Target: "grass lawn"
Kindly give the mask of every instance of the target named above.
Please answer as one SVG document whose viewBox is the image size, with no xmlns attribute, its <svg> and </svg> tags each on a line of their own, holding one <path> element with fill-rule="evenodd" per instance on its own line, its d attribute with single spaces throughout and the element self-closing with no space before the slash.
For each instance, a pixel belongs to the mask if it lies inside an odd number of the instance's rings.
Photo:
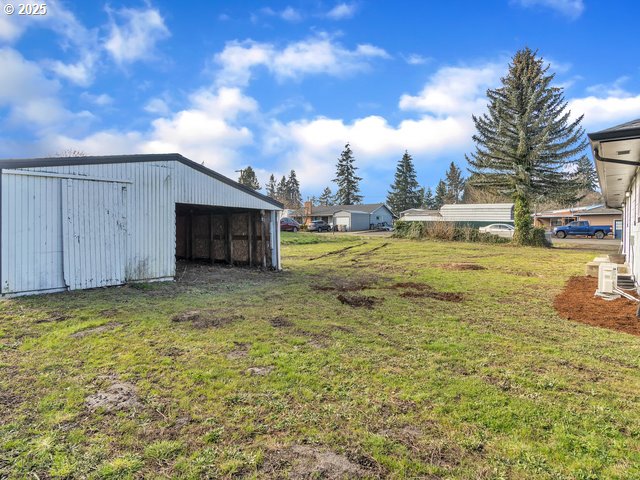
<svg viewBox="0 0 640 480">
<path fill-rule="evenodd" d="M 302 234 L 284 236 L 282 273 L 204 266 L 179 272 L 179 283 L 150 284 L 0 301 L 0 478 L 237 478 L 356 478 L 529 478 L 570 479 L 640 478 L 640 338 L 563 320 L 555 314 L 551 302 L 569 276 L 579 274 L 593 253 L 566 249 L 545 250 L 496 245 L 426 242 Z M 447 264 L 465 262 L 486 268 L 459 271 Z M 125 402 L 113 411 L 112 396 Z M 105 406 L 93 408 L 93 400 L 106 400 Z"/>
</svg>

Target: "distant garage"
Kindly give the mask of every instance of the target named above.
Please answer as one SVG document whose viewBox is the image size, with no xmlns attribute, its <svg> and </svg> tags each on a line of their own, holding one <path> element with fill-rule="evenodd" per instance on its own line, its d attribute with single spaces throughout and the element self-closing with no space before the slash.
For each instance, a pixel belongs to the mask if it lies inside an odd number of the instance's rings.
<svg viewBox="0 0 640 480">
<path fill-rule="evenodd" d="M 3 297 L 119 285 L 129 282 L 171 280 L 176 274 L 176 259 L 212 262 L 280 269 L 280 243 L 279 222 L 282 204 L 178 154 L 137 155 L 61 158 L 44 158 L 0 161 L 0 293 Z"/>
<path fill-rule="evenodd" d="M 351 231 L 357 231 L 368 230 L 370 227 L 370 214 L 364 211 L 350 210 L 341 210 L 333 213 L 333 221 L 338 230 Z"/>
</svg>

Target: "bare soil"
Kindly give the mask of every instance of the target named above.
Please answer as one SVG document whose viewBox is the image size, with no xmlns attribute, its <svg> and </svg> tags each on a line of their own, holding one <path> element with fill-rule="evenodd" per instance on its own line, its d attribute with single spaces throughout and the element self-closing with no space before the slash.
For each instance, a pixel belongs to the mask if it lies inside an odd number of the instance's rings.
<svg viewBox="0 0 640 480">
<path fill-rule="evenodd" d="M 613 300 L 608 300 L 595 296 L 598 282 L 596 278 L 577 276 L 569 279 L 561 293 L 555 298 L 554 306 L 559 315 L 566 319 L 591 325 L 620 331 L 634 335 L 640 335 L 640 320 L 636 315 L 637 303 L 624 298 Z"/>
<path fill-rule="evenodd" d="M 293 322 L 285 317 L 281 316 L 276 316 L 276 317 L 271 318 L 270 323 L 273 327 L 280 328 L 292 327 L 294 324 Z"/>
<path fill-rule="evenodd" d="M 70 337 L 75 338 L 81 338 L 85 337 L 89 335 L 93 335 L 103 333 L 114 329 L 118 327 L 122 326 L 122 323 L 111 322 L 106 324 L 96 327 L 85 329 L 75 333 L 71 334 Z"/>
<path fill-rule="evenodd" d="M 85 403 L 87 409 L 91 411 L 102 410 L 106 412 L 112 412 L 126 410 L 141 410 L 143 407 L 138 398 L 135 386 L 133 384 L 124 382 L 115 382 L 104 391 L 100 391 L 86 398 Z"/>
<path fill-rule="evenodd" d="M 465 271 L 475 271 L 486 270 L 487 268 L 481 265 L 473 263 L 447 263 L 438 265 L 440 268 L 448 270 Z"/>
<path fill-rule="evenodd" d="M 273 452 L 265 463 L 265 473 L 275 475 L 271 478 L 282 478 L 282 470 L 288 470 L 288 478 L 292 480 L 307 480 L 314 479 L 341 480 L 362 478 L 372 474 L 359 465 L 351 461 L 347 457 L 319 447 L 302 445 L 296 445 L 289 448 Z"/>
<path fill-rule="evenodd" d="M 187 322 L 192 324 L 196 328 L 215 328 L 223 326 L 239 320 L 243 320 L 245 316 L 237 314 L 226 315 L 214 310 L 191 310 L 175 315 L 171 320 L 178 323 Z"/>
<path fill-rule="evenodd" d="M 227 358 L 230 360 L 235 360 L 247 357 L 251 344 L 243 342 L 234 342 L 234 349 L 227 354 Z"/>
<path fill-rule="evenodd" d="M 70 318 L 70 316 L 69 315 L 58 312 L 52 312 L 49 317 L 48 317 L 44 319 L 40 319 L 35 321 L 36 324 L 44 323 L 61 322 L 66 320 Z"/>
<path fill-rule="evenodd" d="M 361 295 L 347 295 L 339 294 L 336 298 L 343 304 L 348 305 L 352 307 L 362 307 L 372 309 L 380 300 L 374 297 L 370 297 Z"/>
<path fill-rule="evenodd" d="M 364 289 L 373 287 L 379 279 L 373 276 L 370 276 L 366 278 L 357 278 L 339 277 L 331 278 L 329 282 L 321 285 L 313 285 L 312 288 L 318 291 L 328 291 L 351 292 L 364 290 Z"/>
<path fill-rule="evenodd" d="M 368 242 L 363 242 L 358 244 L 345 247 L 337 250 L 331 251 L 322 255 L 315 257 L 310 258 L 307 260 L 312 261 L 317 260 L 323 258 L 334 255 L 339 255 L 348 251 L 352 249 L 366 244 Z"/>
<path fill-rule="evenodd" d="M 263 376 L 267 375 L 273 371 L 275 367 L 273 366 L 255 366 L 247 369 L 246 372 L 247 374 L 255 376 Z"/>
<path fill-rule="evenodd" d="M 401 289 L 405 290 L 398 295 L 405 298 L 429 298 L 442 301 L 445 301 L 458 303 L 464 301 L 465 297 L 462 293 L 450 292 L 444 292 L 438 291 L 428 284 L 412 282 L 399 282 L 387 287 L 391 289 Z"/>
</svg>

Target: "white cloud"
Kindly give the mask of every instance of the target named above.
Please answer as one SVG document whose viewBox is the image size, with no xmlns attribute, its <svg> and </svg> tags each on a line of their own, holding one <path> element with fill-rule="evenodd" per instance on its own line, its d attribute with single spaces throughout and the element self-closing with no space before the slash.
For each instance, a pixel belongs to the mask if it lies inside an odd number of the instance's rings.
<svg viewBox="0 0 640 480">
<path fill-rule="evenodd" d="M 402 57 L 409 65 L 420 65 L 428 63 L 430 60 L 430 58 L 422 56 L 422 55 L 413 53 L 415 54 L 410 54 Z"/>
<path fill-rule="evenodd" d="M 585 7 L 584 6 L 583 0 L 515 0 L 512 2 L 525 7 L 533 7 L 538 6 L 552 9 L 553 10 L 572 19 L 578 18 L 583 12 Z"/>
<path fill-rule="evenodd" d="M 439 116 L 464 114 L 468 116 L 483 111 L 486 104 L 486 90 L 499 84 L 500 76 L 505 72 L 505 65 L 501 63 L 490 63 L 476 67 L 444 67 L 437 71 L 430 79 L 418 95 L 403 94 L 398 105 L 403 110 L 411 110 L 430 113 Z"/>
<path fill-rule="evenodd" d="M 218 83 L 224 85 L 238 85 L 243 86 L 248 84 L 254 68 L 260 66 L 265 67 L 280 80 L 289 79 L 297 79 L 308 74 L 326 74 L 334 76 L 345 76 L 369 68 L 371 59 L 380 58 L 390 58 L 389 54 L 381 48 L 367 44 L 358 45 L 354 50 L 349 50 L 326 35 L 322 34 L 309 39 L 291 43 L 280 49 L 269 43 L 261 43 L 248 40 L 241 42 L 236 41 L 228 42 L 222 52 L 216 55 L 215 60 L 221 67 L 217 77 Z"/>
<path fill-rule="evenodd" d="M 596 95 L 611 97 L 625 97 L 630 96 L 630 93 L 623 88 L 623 85 L 629 80 L 629 76 L 622 76 L 617 79 L 611 83 L 607 84 L 598 84 L 587 87 L 586 90 L 589 93 Z"/>
<path fill-rule="evenodd" d="M 118 64 L 124 64 L 154 58 L 156 45 L 158 42 L 170 36 L 170 32 L 166 26 L 163 18 L 157 9 L 150 8 L 140 9 L 124 8 L 114 12 L 109 10 L 111 20 L 109 35 L 105 42 L 104 47 Z M 115 16 L 119 19 L 120 23 L 116 21 Z"/>
<path fill-rule="evenodd" d="M 113 98 L 107 94 L 103 93 L 98 95 L 91 94 L 87 92 L 81 94 L 82 98 L 87 101 L 101 107 L 107 106 L 113 103 Z"/>
<path fill-rule="evenodd" d="M 576 98 L 569 100 L 568 106 L 574 118 L 580 115 L 584 115 L 583 124 L 587 129 L 604 128 L 638 118 L 640 110 L 640 95 L 625 94 L 611 95 L 600 97 L 593 95 L 581 98 Z"/>
<path fill-rule="evenodd" d="M 0 106 L 9 107 L 9 117 L 13 123 L 24 123 L 33 127 L 43 127 L 71 119 L 72 114 L 65 109 L 57 97 L 60 87 L 58 83 L 45 77 L 39 65 L 24 58 L 20 53 L 13 49 L 6 47 L 0 49 L 0 83 L 2 87 L 0 91 Z"/>
<path fill-rule="evenodd" d="M 340 20 L 350 18 L 354 16 L 356 12 L 357 8 L 356 4 L 352 3 L 339 3 L 326 14 L 327 17 L 334 20 Z"/>
<path fill-rule="evenodd" d="M 164 99 L 158 98 L 153 98 L 145 105 L 144 110 L 149 113 L 161 115 L 165 116 L 169 114 L 170 112 L 169 106 L 167 104 Z"/>
<path fill-rule="evenodd" d="M 287 21 L 292 22 L 297 22 L 301 20 L 302 20 L 302 15 L 298 11 L 293 8 L 289 6 L 287 6 L 280 14 L 281 18 Z"/>
</svg>

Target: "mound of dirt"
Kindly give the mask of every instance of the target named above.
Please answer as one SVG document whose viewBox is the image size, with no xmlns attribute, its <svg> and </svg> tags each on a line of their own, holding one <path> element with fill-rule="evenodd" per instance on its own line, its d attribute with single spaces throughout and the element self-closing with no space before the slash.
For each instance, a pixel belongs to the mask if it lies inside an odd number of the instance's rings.
<svg viewBox="0 0 640 480">
<path fill-rule="evenodd" d="M 87 336 L 92 335 L 103 333 L 114 329 L 118 327 L 122 326 L 122 323 L 111 322 L 106 324 L 96 327 L 85 329 L 77 332 L 70 335 L 71 338 L 82 338 Z"/>
<path fill-rule="evenodd" d="M 266 473 L 273 474 L 275 478 L 288 478 L 292 480 L 324 479 L 331 480 L 342 480 L 366 477 L 370 473 L 359 465 L 349 460 L 346 456 L 337 454 L 331 451 L 311 446 L 296 445 L 285 450 L 274 452 L 265 464 Z M 283 475 L 283 471 L 288 471 L 288 475 Z"/>
<path fill-rule="evenodd" d="M 448 263 L 439 265 L 439 267 L 447 270 L 466 271 L 475 271 L 486 270 L 487 268 L 481 265 L 472 263 Z"/>
<path fill-rule="evenodd" d="M 214 310 L 191 310 L 175 315 L 172 319 L 173 322 L 181 323 L 186 322 L 190 323 L 197 328 L 214 328 L 223 326 L 239 320 L 243 320 L 244 316 L 239 314 L 223 315 Z"/>
<path fill-rule="evenodd" d="M 227 354 L 227 358 L 230 360 L 235 360 L 247 357 L 248 356 L 248 352 L 251 346 L 251 344 L 243 342 L 234 342 L 234 349 Z"/>
<path fill-rule="evenodd" d="M 362 307 L 372 309 L 379 300 L 378 298 L 359 295 L 348 295 L 339 294 L 336 298 L 343 304 L 348 305 L 352 307 Z"/>
<path fill-rule="evenodd" d="M 95 411 L 100 409 L 106 412 L 112 412 L 126 410 L 139 410 L 143 407 L 138 398 L 135 386 L 133 384 L 124 382 L 116 382 L 105 390 L 86 397 L 85 404 L 88 410 Z"/>
<path fill-rule="evenodd" d="M 285 317 L 280 316 L 276 316 L 270 320 L 270 324 L 274 327 L 279 328 L 291 327 L 295 324 L 293 322 Z"/>
<path fill-rule="evenodd" d="M 554 300 L 554 306 L 559 315 L 563 318 L 591 325 L 620 331 L 634 335 L 640 335 L 640 320 L 636 315 L 637 303 L 624 298 L 613 300 L 606 300 L 594 295 L 597 288 L 598 278 L 586 277 L 571 277 L 567 282 L 564 289 Z"/>
<path fill-rule="evenodd" d="M 433 287 L 427 284 L 412 282 L 398 282 L 386 288 L 393 289 L 409 289 L 421 291 L 428 290 L 433 290 Z"/>
</svg>

